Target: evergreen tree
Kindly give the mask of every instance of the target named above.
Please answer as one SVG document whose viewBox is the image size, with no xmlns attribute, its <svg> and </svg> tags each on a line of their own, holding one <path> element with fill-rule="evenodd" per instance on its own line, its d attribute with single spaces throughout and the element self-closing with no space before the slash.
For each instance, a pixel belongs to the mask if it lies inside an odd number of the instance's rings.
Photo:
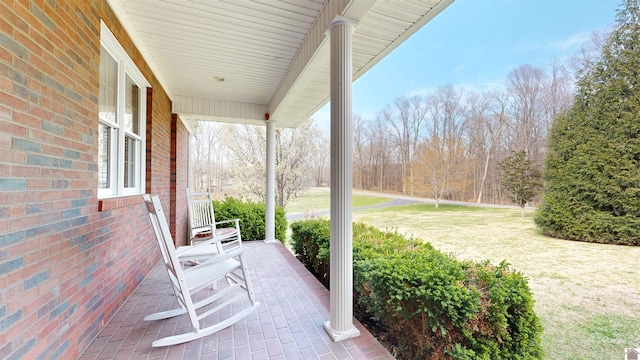
<svg viewBox="0 0 640 360">
<path fill-rule="evenodd" d="M 638 0 L 625 0 L 618 12 L 616 26 L 604 48 L 600 59 L 593 67 L 586 70 L 578 82 L 574 104 L 567 114 L 558 118 L 551 129 L 549 140 L 549 150 L 545 164 L 542 204 L 535 216 L 535 222 L 547 235 L 581 241 L 640 245 L 640 5 Z"/>
<path fill-rule="evenodd" d="M 524 206 L 535 197 L 541 184 L 541 173 L 538 167 L 534 165 L 532 161 L 528 159 L 525 151 L 512 152 L 513 153 L 498 164 L 499 167 L 502 172 L 502 186 L 509 192 L 509 198 L 521 208 L 521 215 L 524 216 Z"/>
</svg>

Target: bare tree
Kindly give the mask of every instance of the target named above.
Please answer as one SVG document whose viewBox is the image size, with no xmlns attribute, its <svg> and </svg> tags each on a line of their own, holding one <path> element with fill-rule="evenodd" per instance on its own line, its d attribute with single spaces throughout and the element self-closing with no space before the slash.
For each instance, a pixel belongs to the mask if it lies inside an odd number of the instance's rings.
<svg viewBox="0 0 640 360">
<path fill-rule="evenodd" d="M 583 44 L 578 52 L 569 58 L 568 62 L 568 66 L 572 73 L 574 82 L 590 73 L 596 63 L 600 58 L 603 49 L 614 27 L 606 27 L 608 28 L 598 30 L 591 33 L 588 41 Z"/>
<path fill-rule="evenodd" d="M 313 169 L 314 175 L 313 185 L 317 187 L 327 186 L 329 181 L 328 168 L 328 164 L 330 152 L 330 144 L 328 136 L 321 129 L 314 125 L 313 133 L 310 137 L 312 151 L 308 155 L 309 166 Z"/>
<path fill-rule="evenodd" d="M 233 185 L 241 194 L 264 200 L 266 189 L 266 128 L 263 126 L 239 125 L 228 125 L 223 128 L 223 137 L 224 145 L 230 149 L 230 157 L 228 166 Z M 276 154 L 276 162 L 279 160 Z"/>
<path fill-rule="evenodd" d="M 476 202 L 481 203 L 482 201 L 487 177 L 490 171 L 490 165 L 493 159 L 494 149 L 497 145 L 502 134 L 502 130 L 507 120 L 506 110 L 509 101 L 508 94 L 500 91 L 488 91 L 481 94 L 470 94 L 467 98 L 467 124 L 466 129 L 477 175 L 475 183 L 475 195 L 477 195 Z"/>
<path fill-rule="evenodd" d="M 465 108 L 462 100 L 463 92 L 454 88 L 451 84 L 438 89 L 435 93 L 428 98 L 428 122 L 426 122 L 426 140 L 421 143 L 413 168 L 417 174 L 414 184 L 419 191 L 425 191 L 434 197 L 438 208 L 440 199 L 450 197 L 455 192 L 464 192 L 468 182 L 469 165 L 468 154 L 468 148 L 464 140 Z"/>
<path fill-rule="evenodd" d="M 228 150 L 223 144 L 220 135 L 220 130 L 223 125 L 219 123 L 207 122 L 199 122 L 196 134 L 191 142 L 191 154 L 192 172 L 194 179 L 194 185 L 197 190 L 211 189 L 213 196 L 218 198 L 222 197 L 226 189 L 228 178 L 226 167 Z"/>
<path fill-rule="evenodd" d="M 541 162 L 544 155 L 541 151 L 541 142 L 546 141 L 546 136 L 547 126 L 544 121 L 544 116 L 543 112 L 544 104 L 544 88 L 545 74 L 543 70 L 529 65 L 521 65 L 509 73 L 506 79 L 506 89 L 512 97 L 510 113 L 512 122 L 509 125 L 511 151 L 517 151 L 524 150 L 535 162 Z"/>
<path fill-rule="evenodd" d="M 408 191 L 412 194 L 413 190 L 407 190 L 405 183 L 413 184 L 411 169 L 411 164 L 416 147 L 421 137 L 421 131 L 426 115 L 426 105 L 423 98 L 416 96 L 411 98 L 401 97 L 395 99 L 392 106 L 387 106 L 377 115 L 390 127 L 390 137 L 394 145 L 398 150 L 401 157 L 402 175 L 402 192 L 406 194 Z"/>
<path fill-rule="evenodd" d="M 570 73 L 565 66 L 555 59 L 551 62 L 550 71 L 550 77 L 547 79 L 545 89 L 545 111 L 549 125 L 560 115 L 570 108 L 573 102 L 573 86 Z"/>
<path fill-rule="evenodd" d="M 370 140 L 367 136 L 366 131 L 366 124 L 363 118 L 357 114 L 353 114 L 353 132 L 354 150 L 353 157 L 354 155 L 353 163 L 354 167 L 353 178 L 354 176 L 353 182 L 354 186 L 360 189 L 365 189 L 365 178 L 368 166 L 367 155 L 369 151 L 369 147 L 367 145 L 367 141 Z"/>
<path fill-rule="evenodd" d="M 312 155 L 319 153 L 318 146 L 323 143 L 315 141 L 324 135 L 316 128 L 312 121 L 308 120 L 296 129 L 282 128 L 276 128 L 275 134 L 276 146 L 275 172 L 276 182 L 276 204 L 284 207 L 292 197 L 314 182 L 314 163 L 311 159 Z M 231 149 L 230 169 L 235 185 L 245 194 L 251 194 L 258 199 L 264 199 L 266 182 L 265 172 L 266 168 L 266 131 L 265 127 L 251 126 L 247 125 L 227 128 L 224 139 L 226 144 Z"/>
<path fill-rule="evenodd" d="M 282 128 L 276 129 L 276 203 L 284 208 L 291 198 L 314 183 L 314 162 L 309 160 L 313 159 L 313 154 L 319 154 L 324 152 L 325 158 L 320 162 L 324 163 L 327 158 L 328 152 L 323 150 L 328 150 L 328 141 L 322 132 L 314 125 L 312 120 L 308 120 L 295 129 L 288 129 Z"/>
<path fill-rule="evenodd" d="M 549 76 L 545 77 L 543 83 L 542 113 L 541 114 L 540 129 L 541 133 L 538 145 L 538 152 L 542 154 L 542 158 L 539 158 L 537 164 L 542 166 L 542 159 L 547 152 L 547 143 L 548 133 L 555 120 L 569 109 L 573 102 L 572 81 L 568 70 L 564 66 L 554 59 L 551 63 Z"/>
<path fill-rule="evenodd" d="M 383 191 L 402 191 L 401 171 L 399 171 L 401 162 L 398 150 L 392 145 L 392 141 L 390 135 L 389 126 L 381 117 L 376 117 L 372 122 L 368 123 L 366 130 L 368 141 L 368 157 L 369 189 Z"/>
<path fill-rule="evenodd" d="M 440 200 L 453 198 L 453 194 L 464 190 L 468 185 L 469 160 L 467 156 L 468 154 L 462 140 L 453 138 L 446 140 L 439 138 L 429 138 L 419 145 L 417 149 L 416 159 L 412 167 L 415 173 L 414 186 L 416 190 L 428 196 L 432 196 L 435 200 L 435 207 L 439 207 Z"/>
</svg>

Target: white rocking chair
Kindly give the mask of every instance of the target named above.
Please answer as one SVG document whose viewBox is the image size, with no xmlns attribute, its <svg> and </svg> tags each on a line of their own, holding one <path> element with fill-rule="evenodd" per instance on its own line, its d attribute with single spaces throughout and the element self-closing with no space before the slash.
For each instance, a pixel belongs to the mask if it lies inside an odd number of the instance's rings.
<svg viewBox="0 0 640 360">
<path fill-rule="evenodd" d="M 193 331 L 181 334 L 170 336 L 152 342 L 153 347 L 167 346 L 183 343 L 207 336 L 234 324 L 256 310 L 260 304 L 255 299 L 244 258 L 244 248 L 238 246 L 226 252 L 220 253 L 194 266 L 183 270 L 169 230 L 158 196 L 143 195 L 156 237 L 161 250 L 164 263 L 179 307 L 175 309 L 152 314 L 145 317 L 146 321 L 165 319 L 184 314 L 188 314 Z M 247 295 L 252 305 L 209 327 L 202 327 L 200 321 L 241 299 Z M 208 286 L 213 286 L 220 279 L 226 277 L 229 285 L 204 299 L 194 302 L 198 292 Z M 208 310 L 204 307 L 220 299 L 219 304 Z"/>
<path fill-rule="evenodd" d="M 216 222 L 212 198 L 210 191 L 204 192 L 191 192 L 187 187 L 186 192 L 188 204 L 188 213 L 190 228 L 190 243 L 193 244 L 213 239 L 218 240 L 221 252 L 223 247 L 228 248 L 240 245 L 241 240 L 240 235 L 239 219 L 235 219 Z"/>
</svg>

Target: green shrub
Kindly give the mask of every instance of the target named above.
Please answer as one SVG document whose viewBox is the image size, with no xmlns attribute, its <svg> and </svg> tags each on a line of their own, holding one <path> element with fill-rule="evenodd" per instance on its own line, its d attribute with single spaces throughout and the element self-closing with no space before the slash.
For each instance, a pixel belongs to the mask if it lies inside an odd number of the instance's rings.
<svg viewBox="0 0 640 360">
<path fill-rule="evenodd" d="M 635 1 L 622 1 L 617 16 L 617 23 L 604 43 L 597 58 L 576 82 L 574 102 L 566 112 L 554 120 L 549 132 L 544 174 L 544 185 L 541 205 L 536 212 L 535 221 L 544 234 L 560 238 L 581 241 L 640 246 L 640 140 L 638 122 L 640 111 L 640 24 L 638 20 L 639 3 Z"/>
<path fill-rule="evenodd" d="M 241 236 L 243 240 L 261 240 L 265 239 L 265 224 L 266 208 L 265 203 L 248 200 L 237 199 L 232 197 L 225 197 L 224 201 L 213 201 L 214 210 L 215 210 L 216 221 L 221 221 L 234 219 L 238 218 L 240 220 Z M 275 237 L 284 244 L 286 237 L 287 222 L 284 209 L 280 207 L 276 207 L 275 216 Z"/>
<path fill-rule="evenodd" d="M 436 250 L 432 246 L 417 239 L 407 238 L 396 232 L 382 231 L 363 224 L 354 224 L 353 230 L 355 314 L 363 321 L 376 322 L 386 330 L 396 344 L 402 359 L 535 359 L 543 357 L 540 339 L 542 328 L 533 310 L 534 301 L 526 280 L 521 274 L 514 271 L 505 263 L 495 266 L 487 262 L 477 263 L 469 261 L 461 262 Z M 328 287 L 329 275 L 329 249 L 330 227 L 328 220 L 306 220 L 291 224 L 293 247 L 299 259 Z"/>
<path fill-rule="evenodd" d="M 312 272 L 325 287 L 329 288 L 329 259 L 330 257 L 329 250 L 330 228 L 329 221 L 325 219 L 310 219 L 312 220 L 298 221 L 291 224 L 292 231 L 291 236 L 292 245 L 294 252 L 299 260 Z"/>
</svg>

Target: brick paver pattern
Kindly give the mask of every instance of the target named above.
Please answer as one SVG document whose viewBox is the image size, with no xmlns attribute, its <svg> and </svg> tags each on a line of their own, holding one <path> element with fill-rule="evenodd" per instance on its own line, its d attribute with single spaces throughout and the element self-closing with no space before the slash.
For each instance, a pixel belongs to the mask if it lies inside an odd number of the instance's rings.
<svg viewBox="0 0 640 360">
<path fill-rule="evenodd" d="M 156 311 L 167 310 L 175 306 L 175 300 L 165 269 L 160 261 L 157 265 L 116 314 L 81 355 L 81 360 L 116 359 L 235 359 L 239 360 L 322 359 L 362 359 L 373 360 L 394 358 L 357 320 L 353 321 L 362 334 L 358 337 L 334 343 L 323 328 L 323 323 L 329 319 L 329 292 L 281 243 L 269 244 L 260 241 L 244 242 L 249 270 L 257 300 L 262 304 L 256 311 L 234 325 L 209 336 L 186 343 L 167 347 L 151 348 L 152 342 L 162 337 L 190 331 L 190 324 L 186 315 L 160 321 L 144 321 L 143 317 Z M 235 311 L 232 307 L 206 318 L 205 326 L 214 323 L 219 315 L 223 318 Z M 239 302 L 234 306 L 244 306 Z"/>
</svg>

